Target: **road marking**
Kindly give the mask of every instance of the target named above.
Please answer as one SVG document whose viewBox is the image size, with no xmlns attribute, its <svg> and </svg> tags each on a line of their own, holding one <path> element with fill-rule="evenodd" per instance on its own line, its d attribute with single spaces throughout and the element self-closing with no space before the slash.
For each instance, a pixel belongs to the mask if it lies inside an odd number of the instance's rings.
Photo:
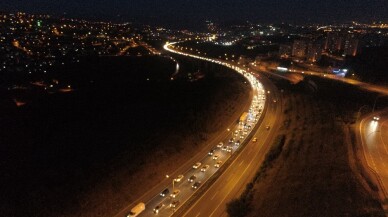
<svg viewBox="0 0 388 217">
<path fill-rule="evenodd" d="M 240 161 L 242 162 L 239 164 L 239 167 L 242 165 L 244 161 Z"/>
<path fill-rule="evenodd" d="M 215 213 L 213 212 L 216 212 L 218 208 L 226 198 L 229 194 L 229 193 L 225 195 L 218 205 L 214 210 L 209 216 L 210 217 Z M 245 169 L 238 178 L 239 181 L 243 176 L 248 168 L 249 168 L 250 164 L 249 165 L 249 166 L 245 168 Z"/>
<path fill-rule="evenodd" d="M 216 196 L 219 191 L 218 191 L 213 195 L 214 196 L 210 199 L 213 200 L 215 196 Z"/>
</svg>

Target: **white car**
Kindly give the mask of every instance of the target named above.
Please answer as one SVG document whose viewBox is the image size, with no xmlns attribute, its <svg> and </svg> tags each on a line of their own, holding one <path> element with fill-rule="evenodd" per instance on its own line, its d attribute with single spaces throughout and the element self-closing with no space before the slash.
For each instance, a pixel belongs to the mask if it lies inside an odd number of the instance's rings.
<svg viewBox="0 0 388 217">
<path fill-rule="evenodd" d="M 176 182 L 180 182 L 184 177 L 184 175 L 180 174 L 182 175 L 177 175 L 179 176 L 175 179 L 173 180 Z"/>
<path fill-rule="evenodd" d="M 221 148 L 223 146 L 223 142 L 219 142 L 221 143 L 217 144 L 217 148 Z"/>
<path fill-rule="evenodd" d="M 206 172 L 209 167 L 209 165 L 205 165 L 201 168 L 201 172 Z"/>
<path fill-rule="evenodd" d="M 222 162 L 223 161 L 217 161 L 218 162 L 214 165 L 217 169 L 218 168 L 221 166 Z"/>
<path fill-rule="evenodd" d="M 193 167 L 194 169 L 198 169 L 201 165 L 201 164 L 202 163 L 198 162 L 194 164 Z"/>
<path fill-rule="evenodd" d="M 219 157 L 219 155 L 215 155 L 211 158 L 214 160 L 217 160 Z"/>
</svg>

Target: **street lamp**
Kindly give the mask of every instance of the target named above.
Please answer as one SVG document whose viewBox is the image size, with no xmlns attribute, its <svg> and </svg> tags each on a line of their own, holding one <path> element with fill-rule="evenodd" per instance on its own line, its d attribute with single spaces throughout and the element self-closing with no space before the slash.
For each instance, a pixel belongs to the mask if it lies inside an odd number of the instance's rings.
<svg viewBox="0 0 388 217">
<path fill-rule="evenodd" d="M 375 99 L 372 111 L 372 114 L 374 112 L 377 101 L 377 99 L 381 97 L 382 96 L 384 95 L 377 95 Z"/>
<path fill-rule="evenodd" d="M 172 189 L 173 193 L 175 189 L 174 187 L 175 179 L 172 179 Z M 166 178 L 170 178 L 170 176 L 168 175 L 166 175 Z"/>
<path fill-rule="evenodd" d="M 364 107 L 368 107 L 368 105 L 364 105 L 362 106 L 361 106 L 357 113 L 357 115 L 356 122 L 358 120 L 361 115 L 361 111 Z"/>
</svg>

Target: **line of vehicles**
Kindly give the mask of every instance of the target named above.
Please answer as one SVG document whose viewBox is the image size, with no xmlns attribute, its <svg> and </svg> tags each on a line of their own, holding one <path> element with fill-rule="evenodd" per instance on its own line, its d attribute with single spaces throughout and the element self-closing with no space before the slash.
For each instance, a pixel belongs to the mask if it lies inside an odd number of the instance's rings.
<svg viewBox="0 0 388 217">
<path fill-rule="evenodd" d="M 168 46 L 173 44 L 167 44 L 163 48 L 172 52 L 220 64 L 233 69 L 247 77 L 255 91 L 252 103 L 248 112 L 244 112 L 239 119 L 239 123 L 232 129 L 229 137 L 214 146 L 201 161 L 194 163 L 192 167 L 185 173 L 177 176 L 173 181 L 171 185 L 164 189 L 156 196 L 146 203 L 146 204 L 142 202 L 133 207 L 127 217 L 144 216 L 169 216 L 186 201 L 192 196 L 194 192 L 198 189 L 223 165 L 243 143 L 256 124 L 262 112 L 266 98 L 264 89 L 260 82 L 251 74 L 240 68 L 231 64 L 217 60 L 184 53 L 170 49 Z M 256 142 L 258 138 L 253 138 L 252 142 Z M 153 207 L 153 209 L 147 209 L 146 206 Z M 184 176 L 188 177 L 186 182 Z"/>
<path fill-rule="evenodd" d="M 204 182 L 214 174 L 233 153 L 235 151 L 239 148 L 253 128 L 254 125 L 258 120 L 262 111 L 264 99 L 258 97 L 254 97 L 253 104 L 249 110 L 249 112 L 244 113 L 240 118 L 238 123 L 234 130 L 231 131 L 230 135 L 225 142 L 222 141 L 216 144 L 213 148 L 209 150 L 206 157 L 202 161 L 194 163 L 188 173 L 186 181 L 185 180 L 185 175 L 183 174 L 178 175 L 173 181 L 176 186 L 168 187 L 161 191 L 159 195 L 159 201 L 152 210 L 153 214 L 159 214 L 164 210 L 170 209 L 173 213 L 183 202 L 181 198 L 182 191 L 180 187 L 190 188 L 194 191 L 201 187 Z M 140 215 L 146 208 L 144 203 L 137 204 L 126 217 L 132 217 Z M 253 138 L 252 142 L 256 142 L 258 138 Z M 206 172 L 210 171 L 210 173 Z"/>
</svg>

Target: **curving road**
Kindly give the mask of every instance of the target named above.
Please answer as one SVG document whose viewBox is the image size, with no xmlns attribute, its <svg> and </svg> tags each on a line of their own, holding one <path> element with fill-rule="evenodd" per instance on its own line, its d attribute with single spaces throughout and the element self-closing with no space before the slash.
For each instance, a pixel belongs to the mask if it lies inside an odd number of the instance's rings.
<svg viewBox="0 0 388 217">
<path fill-rule="evenodd" d="M 388 197 L 387 191 L 388 189 L 388 109 L 373 113 L 362 119 L 359 126 L 359 133 L 361 137 L 361 141 L 365 156 L 367 164 L 377 175 L 386 198 Z M 378 117 L 380 119 L 375 121 L 374 117 Z"/>
<path fill-rule="evenodd" d="M 267 99 L 268 103 L 263 121 L 254 135 L 258 140 L 254 142 L 251 140 L 240 154 L 217 180 L 214 184 L 210 186 L 204 194 L 184 212 L 182 216 L 193 217 L 198 217 L 227 216 L 226 209 L 226 204 L 233 199 L 239 197 L 244 190 L 246 185 L 251 181 L 258 170 L 273 140 L 281 118 L 282 113 L 279 99 L 281 99 L 277 92 L 275 87 L 267 80 L 262 80 L 262 81 L 271 94 L 267 95 Z M 266 129 L 267 125 L 271 126 L 271 130 Z M 275 98 L 277 102 L 273 102 Z"/>
<path fill-rule="evenodd" d="M 225 204 L 231 199 L 238 196 L 244 190 L 245 186 L 252 178 L 258 169 L 266 153 L 273 138 L 277 123 L 281 113 L 281 109 L 277 105 L 281 103 L 280 98 L 276 89 L 269 81 L 264 78 L 259 83 L 255 76 L 238 67 L 226 62 L 183 53 L 173 50 L 166 44 L 165 49 L 171 52 L 220 64 L 233 69 L 238 72 L 244 74 L 250 83 L 252 88 L 252 101 L 248 111 L 248 118 L 240 123 L 233 126 L 229 126 L 227 132 L 221 133 L 211 146 L 214 151 L 213 155 L 209 155 L 206 150 L 199 151 L 194 157 L 187 161 L 184 165 L 171 175 L 171 178 L 161 183 L 148 191 L 139 199 L 116 215 L 117 216 L 126 216 L 132 208 L 139 202 L 145 202 L 147 208 L 138 216 L 155 216 L 153 209 L 158 205 L 163 204 L 157 215 L 162 216 L 180 215 L 189 216 L 215 216 L 226 215 L 225 210 Z M 220 175 L 220 177 L 198 197 L 192 197 L 197 190 L 191 187 L 195 181 L 201 181 L 200 187 L 205 184 L 207 180 L 211 179 L 214 174 Z M 180 193 L 174 199 L 169 196 L 162 197 L 158 194 L 166 188 L 169 188 L 169 195 L 174 190 L 180 189 Z M 242 143 L 247 143 L 245 148 L 242 150 L 243 145 L 237 145 L 229 141 L 232 137 Z M 231 153 L 215 145 L 223 141 L 224 146 L 230 146 Z M 221 174 L 216 172 L 221 169 L 214 166 L 217 161 L 222 161 L 221 167 L 225 170 Z M 180 181 L 171 183 L 178 174 L 183 174 L 184 178 Z M 181 203 L 175 208 L 170 207 L 171 202 L 178 199 Z M 193 170 L 192 166 L 195 162 L 201 162 L 201 167 Z M 193 183 L 188 182 L 187 178 L 196 174 L 196 179 Z M 199 171 L 203 165 L 209 165 L 209 168 L 204 172 Z M 232 157 L 236 151 L 242 149 L 240 154 L 236 157 Z M 250 141 L 253 137 L 257 137 L 257 142 Z M 231 165 L 222 167 L 225 162 Z M 262 83 L 266 86 L 267 90 L 264 90 Z M 213 159 L 214 155 L 218 156 L 217 160 Z M 192 213 L 197 211 L 201 209 L 201 213 Z M 242 124 L 246 125 L 245 129 Z M 184 203 L 190 201 L 188 204 Z M 183 208 L 179 210 L 185 204 Z"/>
</svg>

